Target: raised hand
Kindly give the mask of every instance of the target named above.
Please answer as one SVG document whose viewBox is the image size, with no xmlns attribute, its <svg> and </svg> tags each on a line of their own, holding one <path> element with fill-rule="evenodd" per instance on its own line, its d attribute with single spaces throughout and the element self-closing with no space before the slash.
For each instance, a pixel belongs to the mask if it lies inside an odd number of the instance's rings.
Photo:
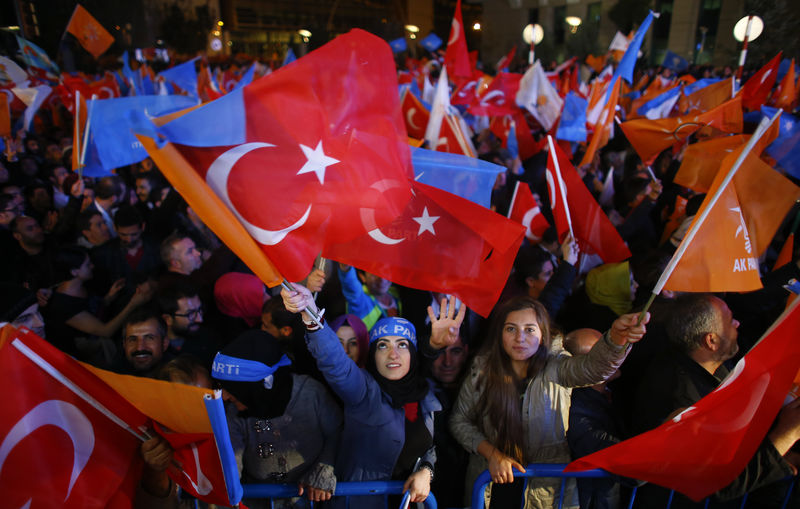
<svg viewBox="0 0 800 509">
<path fill-rule="evenodd" d="M 435 349 L 442 349 L 454 344 L 458 340 L 460 327 L 464 319 L 466 311 L 466 305 L 462 302 L 457 314 L 455 310 L 456 304 L 456 299 L 452 296 L 449 300 L 444 298 L 441 300 L 439 316 L 435 316 L 432 306 L 428 306 L 427 310 L 429 318 L 431 322 L 431 331 L 430 346 Z"/>
</svg>

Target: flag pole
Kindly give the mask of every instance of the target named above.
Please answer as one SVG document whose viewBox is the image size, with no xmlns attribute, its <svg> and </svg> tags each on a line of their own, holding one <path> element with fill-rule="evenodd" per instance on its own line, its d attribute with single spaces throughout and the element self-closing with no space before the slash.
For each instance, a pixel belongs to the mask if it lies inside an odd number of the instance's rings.
<svg viewBox="0 0 800 509">
<path fill-rule="evenodd" d="M 86 150 L 88 143 L 88 139 L 90 130 L 91 118 L 91 114 L 94 108 L 94 103 L 98 95 L 94 94 L 91 97 L 91 101 L 87 109 L 87 118 L 83 138 L 83 144 L 81 148 L 81 152 L 80 156 L 78 172 L 79 172 L 79 178 L 82 178 L 82 171 L 85 164 Z"/>
<path fill-rule="evenodd" d="M 321 318 L 316 309 L 312 309 L 311 307 L 307 307 L 304 311 L 306 311 L 311 317 L 313 322 L 320 327 L 322 327 Z M 288 282 L 285 278 L 280 285 L 288 291 L 292 292 L 296 291 L 290 282 Z"/>
<path fill-rule="evenodd" d="M 561 175 L 560 166 L 551 135 L 548 135 L 548 142 L 555 169 L 558 182 L 557 183 L 564 207 L 571 237 L 575 240 L 570 214 L 563 182 Z"/>
<path fill-rule="evenodd" d="M 515 186 L 510 203 L 509 208 L 507 215 L 507 216 L 510 220 L 511 217 L 515 201 L 517 197 L 520 184 L 520 181 L 518 180 L 515 185 Z"/>
<path fill-rule="evenodd" d="M 782 110 L 778 110 L 774 116 L 768 120 L 763 119 L 727 174 L 707 205 L 699 216 L 694 222 L 656 284 L 650 298 L 639 316 L 640 323 L 656 296 L 660 293 L 696 234 L 725 189 L 741 166 L 752 149 L 761 137 L 780 115 Z"/>
<path fill-rule="evenodd" d="M 73 160 L 74 161 L 78 160 L 78 168 L 72 168 L 73 171 L 80 171 L 80 160 L 79 155 L 81 152 L 80 119 L 80 91 L 76 90 L 75 94 L 74 131 L 74 136 L 75 140 L 73 150 L 77 151 Z"/>
</svg>

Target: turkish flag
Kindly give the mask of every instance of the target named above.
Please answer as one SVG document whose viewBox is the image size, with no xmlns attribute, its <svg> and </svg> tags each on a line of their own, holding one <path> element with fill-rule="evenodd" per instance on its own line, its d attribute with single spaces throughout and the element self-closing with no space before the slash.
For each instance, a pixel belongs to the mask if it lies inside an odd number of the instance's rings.
<svg viewBox="0 0 800 509">
<path fill-rule="evenodd" d="M 514 45 L 506 55 L 499 60 L 496 66 L 496 71 L 501 72 L 509 67 L 513 62 L 517 47 Z"/>
<path fill-rule="evenodd" d="M 458 85 L 454 91 L 450 99 L 450 104 L 455 105 L 471 105 L 477 103 L 479 95 L 479 86 L 483 80 L 491 82 L 492 78 L 478 72 L 470 80 L 465 80 Z"/>
<path fill-rule="evenodd" d="M 243 259 L 267 283 L 281 280 L 252 249 L 254 240 L 282 277 L 294 281 L 305 279 L 326 239 L 348 240 L 362 234 L 357 226 L 363 214 L 372 213 L 380 226 L 389 222 L 403 210 L 411 194 L 406 179 L 412 175 L 406 128 L 401 116 L 393 55 L 388 43 L 364 31 L 354 30 L 271 74 L 164 124 L 159 130 L 172 144 L 166 149 L 148 148 L 157 165 L 203 220 Z M 238 238 L 242 230 L 227 220 L 219 223 L 219 201 L 235 219 L 253 240 Z M 222 123 L 230 131 L 221 136 L 219 127 L 207 130 L 207 126 Z M 210 191 L 220 200 L 212 205 L 207 198 Z M 194 175 L 187 175 L 184 165 L 192 168 Z M 390 186 L 400 191 L 383 194 Z"/>
<path fill-rule="evenodd" d="M 554 141 L 551 136 L 547 136 L 550 148 L 546 174 L 552 211 L 560 242 L 564 240 L 571 229 L 583 252 L 594 253 L 601 257 L 605 263 L 617 263 L 629 258 L 631 254 L 621 237 L 583 182 L 567 156 Z M 566 196 L 566 206 L 562 199 Z M 556 160 L 558 164 L 558 171 L 556 171 Z"/>
<path fill-rule="evenodd" d="M 403 93 L 401 104 L 403 118 L 405 122 L 406 128 L 409 136 L 418 139 L 423 139 L 429 119 L 430 113 L 415 95 L 406 89 Z"/>
<path fill-rule="evenodd" d="M 742 106 L 749 110 L 757 110 L 765 103 L 777 79 L 777 74 L 781 59 L 782 50 L 758 71 L 745 82 L 741 89 Z"/>
<path fill-rule="evenodd" d="M 514 73 L 501 72 L 494 78 L 489 86 L 479 98 L 477 102 L 473 102 L 469 109 L 470 113 L 474 115 L 498 116 L 507 115 L 512 115 L 519 109 L 515 102 L 515 99 L 519 88 L 522 75 Z"/>
<path fill-rule="evenodd" d="M 678 103 L 680 112 L 684 113 L 703 112 L 708 111 L 718 106 L 731 99 L 733 95 L 733 78 L 728 79 L 724 79 L 718 82 L 701 88 L 686 96 L 682 92 Z"/>
<path fill-rule="evenodd" d="M 439 133 L 438 142 L 434 150 L 444 152 L 465 155 L 471 157 L 476 157 L 476 152 L 471 140 L 466 131 L 467 127 L 462 118 L 457 114 L 443 116 Z"/>
<path fill-rule="evenodd" d="M 10 388 L 4 398 L 4 410 L 0 416 L 0 491 L 3 495 L 3 506 L 39 508 L 61 507 L 72 508 L 131 507 L 142 464 L 138 450 L 140 442 L 135 436 L 113 422 L 94 406 L 86 402 L 79 394 L 86 394 L 136 429 L 147 422 L 146 417 L 99 383 L 75 361 L 26 329 L 19 330 L 7 325 L 2 331 L 6 338 L 0 351 L 0 369 L 5 387 Z M 78 385 L 78 394 L 56 379 L 54 375 L 63 375 Z"/>
<path fill-rule="evenodd" d="M 444 62 L 454 81 L 458 81 L 459 78 L 470 78 L 472 74 L 472 68 L 466 42 L 461 10 L 461 0 L 458 0 L 452 21 L 450 34 L 445 54 Z"/>
<path fill-rule="evenodd" d="M 631 144 L 644 162 L 650 161 L 662 151 L 676 143 L 684 140 L 703 126 L 710 126 L 727 133 L 741 133 L 743 120 L 741 105 L 741 96 L 732 99 L 709 111 L 682 116 L 654 120 L 646 119 L 636 119 L 621 123 L 620 126 Z"/>
<path fill-rule="evenodd" d="M 547 220 L 541 212 L 539 205 L 534 198 L 529 186 L 525 183 L 517 181 L 512 197 L 508 215 L 509 219 L 517 222 L 526 228 L 525 236 L 531 241 L 536 242 L 541 241 L 541 237 L 550 225 Z"/>
<path fill-rule="evenodd" d="M 716 138 L 691 144 L 686 148 L 681 165 L 674 179 L 674 183 L 701 193 L 707 193 L 724 158 L 736 149 L 740 147 L 748 141 L 750 135 L 735 135 Z"/>
<path fill-rule="evenodd" d="M 796 338 L 800 325 L 800 312 L 796 304 L 782 315 L 759 342 L 742 358 L 722 385 L 677 416 L 652 430 L 572 462 L 564 470 L 570 472 L 600 468 L 621 476 L 643 480 L 678 491 L 697 501 L 730 484 L 745 467 L 763 440 L 785 399 L 800 366 L 800 344 Z"/>
<path fill-rule="evenodd" d="M 412 181 L 414 195 L 401 215 L 390 224 L 379 228 L 369 223 L 362 223 L 366 233 L 352 242 L 328 244 L 323 253 L 325 257 L 354 266 L 408 287 L 441 292 L 456 295 L 471 308 L 483 316 L 487 316 L 499 297 L 512 266 L 524 233 L 522 226 L 479 205 L 437 188 Z"/>
<path fill-rule="evenodd" d="M 792 112 L 796 101 L 797 93 L 797 88 L 795 82 L 795 62 L 793 57 L 790 63 L 789 69 L 783 78 L 779 86 L 775 92 L 773 101 L 775 106 L 782 109 L 788 113 Z"/>
</svg>

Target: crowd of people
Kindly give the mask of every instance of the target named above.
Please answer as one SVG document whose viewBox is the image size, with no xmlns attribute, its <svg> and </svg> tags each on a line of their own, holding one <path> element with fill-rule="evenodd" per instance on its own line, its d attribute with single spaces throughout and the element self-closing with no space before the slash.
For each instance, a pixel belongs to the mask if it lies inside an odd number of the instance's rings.
<svg viewBox="0 0 800 509">
<path fill-rule="evenodd" d="M 243 483 L 297 483 L 300 496 L 283 502 L 288 508 L 331 499 L 338 481 L 403 480 L 412 502 L 422 502 L 432 491 L 442 507 L 466 507 L 476 475 L 488 468 L 493 483 L 484 496 L 492 507 L 556 508 L 561 496 L 557 479 L 520 479 L 529 463 L 565 463 L 655 427 L 715 389 L 735 363 L 783 311 L 789 294 L 781 285 L 800 276 L 798 249 L 785 266 L 772 267 L 798 208 L 791 213 L 761 262 L 764 290 L 743 294 L 710 295 L 662 292 L 644 316 L 638 314 L 704 197 L 672 182 L 684 152 L 664 150 L 650 171 L 619 132 L 590 164 L 577 168 L 588 188 L 598 199 L 609 171 L 613 169 L 616 192 L 605 208 L 633 255 L 627 262 L 591 266 L 571 236 L 560 242 L 554 228 L 524 243 L 492 316 L 482 318 L 453 296 L 397 286 L 377 275 L 327 260 L 291 290 L 267 287 L 208 229 L 149 159 L 101 178 L 80 177 L 71 167 L 72 136 L 43 120 L 40 131 L 8 138 L 0 172 L 0 250 L 3 254 L 0 295 L 0 320 L 27 327 L 69 355 L 107 370 L 223 390 L 230 434 Z M 800 437 L 800 410 L 795 402 L 785 408 L 743 473 L 728 487 L 714 495 L 715 505 L 748 493 L 760 508 L 783 495 L 782 479 L 797 473 L 800 459 L 793 446 Z M 480 157 L 507 167 L 492 191 L 492 208 L 505 214 L 516 182 L 528 185 L 547 210 L 546 150 L 524 161 L 515 161 L 487 128 L 473 138 Z M 156 437 L 141 446 L 147 469 L 139 491 L 145 507 L 184 504 L 165 472 L 169 465 L 169 446 Z M 563 495 L 564 507 L 617 508 L 636 480 L 612 479 L 570 481 Z M 655 485 L 639 489 L 639 507 L 655 507 L 669 492 Z M 383 498 L 352 499 L 353 508 L 383 504 Z M 684 214 L 673 215 L 677 196 L 688 199 Z M 692 507 L 694 503 L 678 494 L 672 507 Z M 326 310 L 319 324 L 308 312 Z"/>
</svg>

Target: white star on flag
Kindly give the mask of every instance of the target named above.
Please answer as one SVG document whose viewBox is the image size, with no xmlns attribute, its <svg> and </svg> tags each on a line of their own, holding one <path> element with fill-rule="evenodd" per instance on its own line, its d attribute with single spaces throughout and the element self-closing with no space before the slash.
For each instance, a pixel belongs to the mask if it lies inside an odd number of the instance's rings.
<svg viewBox="0 0 800 509">
<path fill-rule="evenodd" d="M 434 235 L 436 235 L 433 225 L 441 216 L 430 216 L 426 206 L 421 217 L 412 217 L 420 226 L 418 233 L 419 237 L 423 232 L 428 231 Z"/>
<path fill-rule="evenodd" d="M 321 140 L 317 146 L 313 149 L 300 143 L 300 147 L 304 154 L 307 158 L 307 162 L 303 166 L 298 172 L 297 175 L 312 172 L 316 174 L 321 184 L 324 184 L 325 169 L 329 166 L 340 162 L 339 160 L 329 157 L 324 153 Z"/>
</svg>

